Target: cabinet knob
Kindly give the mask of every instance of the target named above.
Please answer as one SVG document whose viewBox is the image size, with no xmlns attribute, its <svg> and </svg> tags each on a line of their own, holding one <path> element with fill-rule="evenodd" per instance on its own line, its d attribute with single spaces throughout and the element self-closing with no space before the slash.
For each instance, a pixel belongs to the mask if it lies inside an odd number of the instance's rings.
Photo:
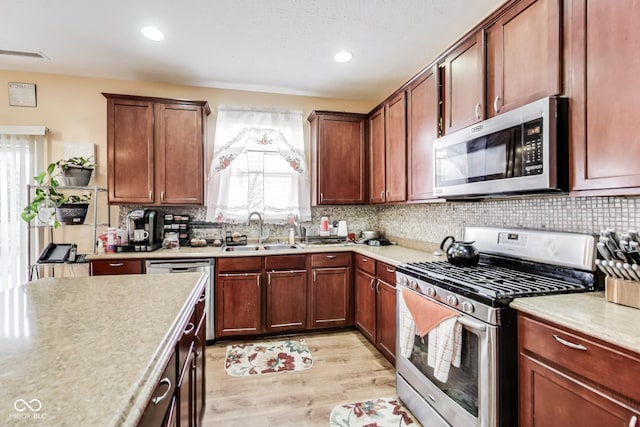
<svg viewBox="0 0 640 427">
<path fill-rule="evenodd" d="M 494 109 L 494 111 L 497 113 L 499 113 L 501 105 L 500 102 L 501 98 L 498 94 L 494 100 L 494 105 L 493 103 Z"/>
</svg>

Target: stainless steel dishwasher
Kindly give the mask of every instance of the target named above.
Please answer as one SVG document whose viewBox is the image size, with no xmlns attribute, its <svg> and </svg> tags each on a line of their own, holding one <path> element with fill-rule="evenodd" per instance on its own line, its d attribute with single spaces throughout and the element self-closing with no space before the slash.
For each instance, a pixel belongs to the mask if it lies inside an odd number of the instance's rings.
<svg viewBox="0 0 640 427">
<path fill-rule="evenodd" d="M 215 340 L 214 317 L 214 259 L 160 259 L 156 260 L 146 260 L 146 274 L 176 273 L 197 272 L 205 272 L 208 276 L 208 282 L 205 291 L 206 332 L 206 337 L 207 341 Z"/>
</svg>

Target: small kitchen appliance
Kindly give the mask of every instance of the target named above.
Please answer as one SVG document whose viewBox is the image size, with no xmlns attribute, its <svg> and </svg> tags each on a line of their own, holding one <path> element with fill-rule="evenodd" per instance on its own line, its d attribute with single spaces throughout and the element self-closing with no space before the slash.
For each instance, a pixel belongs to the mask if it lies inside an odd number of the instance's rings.
<svg viewBox="0 0 640 427">
<path fill-rule="evenodd" d="M 118 246 L 116 250 L 119 252 L 146 252 L 155 250 L 161 247 L 163 238 L 163 225 L 161 216 L 154 210 L 143 209 L 131 211 L 127 216 L 127 230 L 130 244 Z"/>
<path fill-rule="evenodd" d="M 464 241 L 474 241 L 480 254 L 478 265 L 454 265 L 447 261 L 412 262 L 398 265 L 396 269 L 397 291 L 397 322 L 398 337 L 396 345 L 397 394 L 413 414 L 425 425 L 448 427 L 510 427 L 518 424 L 517 379 L 517 318 L 515 309 L 508 308 L 513 298 L 561 293 L 596 291 L 595 268 L 596 241 L 593 235 L 523 229 L 505 229 L 489 227 L 466 227 L 464 234 Z M 428 361 L 430 348 L 438 345 L 430 340 L 430 334 L 411 333 L 419 329 L 405 301 L 423 306 L 423 310 L 452 311 L 461 330 L 459 366 L 452 364 L 444 382 Z"/>
<path fill-rule="evenodd" d="M 568 102 L 566 98 L 547 97 L 434 140 L 433 145 L 433 172 L 434 194 L 449 198 L 476 197 L 556 191 L 568 191 Z"/>
</svg>

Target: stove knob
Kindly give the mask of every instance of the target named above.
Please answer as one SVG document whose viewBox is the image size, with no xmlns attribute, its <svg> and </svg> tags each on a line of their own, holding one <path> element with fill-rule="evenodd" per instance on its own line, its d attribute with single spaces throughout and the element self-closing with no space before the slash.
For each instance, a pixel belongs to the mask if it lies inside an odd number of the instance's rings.
<svg viewBox="0 0 640 427">
<path fill-rule="evenodd" d="M 404 276 L 400 276 L 399 280 L 399 284 L 405 286 L 407 286 L 408 278 Z"/>
<path fill-rule="evenodd" d="M 454 306 L 458 305 L 458 299 L 453 295 L 449 295 L 446 299 L 448 305 Z"/>
<path fill-rule="evenodd" d="M 474 308 L 473 304 L 467 301 L 466 301 L 462 303 L 462 311 L 468 314 L 470 314 L 474 312 Z"/>
<path fill-rule="evenodd" d="M 430 286 L 431 287 L 428 287 L 426 291 L 427 291 L 427 295 L 432 296 L 430 297 L 435 297 L 437 293 L 436 289 L 435 288 Z"/>
<path fill-rule="evenodd" d="M 418 290 L 419 288 L 418 284 L 415 280 L 411 280 L 409 283 L 409 287 L 414 290 Z"/>
</svg>

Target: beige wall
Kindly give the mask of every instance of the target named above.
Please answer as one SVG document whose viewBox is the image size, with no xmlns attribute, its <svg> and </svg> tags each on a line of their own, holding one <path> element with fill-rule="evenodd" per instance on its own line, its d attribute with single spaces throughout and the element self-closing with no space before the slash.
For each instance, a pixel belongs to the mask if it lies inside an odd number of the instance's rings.
<svg viewBox="0 0 640 427">
<path fill-rule="evenodd" d="M 366 113 L 376 105 L 371 102 L 362 102 L 333 99 L 217 89 L 149 82 L 116 80 L 0 70 L 0 125 L 43 125 L 49 129 L 47 163 L 62 158 L 64 142 L 88 142 L 96 145 L 96 176 L 92 184 L 105 187 L 107 182 L 106 171 L 106 100 L 101 93 L 109 93 L 202 100 L 208 101 L 212 110 L 208 125 L 207 166 L 211 158 L 217 106 L 223 105 L 304 110 L 305 119 L 313 109 Z M 8 82 L 36 83 L 37 108 L 8 106 Z M 87 247 L 79 247 L 80 252 L 92 251 L 91 232 L 86 226 L 82 230 L 67 227 L 56 231 L 55 242 L 86 242 Z M 305 120 L 305 140 L 309 147 L 309 125 Z M 112 223 L 117 218 L 118 209 L 114 206 L 111 210 Z M 78 236 L 79 232 L 87 236 Z"/>
</svg>

